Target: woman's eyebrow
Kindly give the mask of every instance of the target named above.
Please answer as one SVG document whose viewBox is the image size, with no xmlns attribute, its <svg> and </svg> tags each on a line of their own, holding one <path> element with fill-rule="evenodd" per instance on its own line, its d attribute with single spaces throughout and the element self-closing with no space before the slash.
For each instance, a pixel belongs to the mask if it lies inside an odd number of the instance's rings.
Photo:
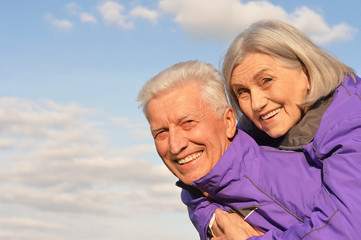
<svg viewBox="0 0 361 240">
<path fill-rule="evenodd" d="M 264 73 L 265 72 L 269 70 L 268 68 L 263 68 L 265 69 L 262 69 L 255 74 L 252 79 L 254 80 L 252 81 L 256 81 L 258 77 Z"/>
<path fill-rule="evenodd" d="M 264 73 L 265 72 L 269 71 L 271 69 L 267 68 L 264 68 L 255 73 L 252 77 L 252 81 L 256 81 L 258 77 Z M 241 83 L 231 83 L 232 86 L 236 86 L 239 87 L 239 86 L 243 87 L 243 84 Z"/>
</svg>

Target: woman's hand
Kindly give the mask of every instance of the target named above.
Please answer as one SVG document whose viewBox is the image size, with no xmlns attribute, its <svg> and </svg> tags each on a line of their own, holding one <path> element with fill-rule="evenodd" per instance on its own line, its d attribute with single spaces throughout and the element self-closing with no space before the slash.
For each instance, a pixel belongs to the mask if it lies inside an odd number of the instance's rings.
<svg viewBox="0 0 361 240">
<path fill-rule="evenodd" d="M 215 221 L 212 227 L 215 236 L 210 240 L 245 240 L 250 237 L 255 236 L 260 236 L 265 234 L 259 230 L 254 228 L 248 223 L 241 218 L 238 214 L 234 213 L 227 213 L 217 208 L 216 212 L 216 216 Z"/>
</svg>

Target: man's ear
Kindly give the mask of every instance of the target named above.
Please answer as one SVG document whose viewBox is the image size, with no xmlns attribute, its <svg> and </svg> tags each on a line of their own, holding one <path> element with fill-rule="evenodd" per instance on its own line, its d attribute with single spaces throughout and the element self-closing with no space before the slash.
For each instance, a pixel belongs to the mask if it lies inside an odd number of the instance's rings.
<svg viewBox="0 0 361 240">
<path fill-rule="evenodd" d="M 229 139 L 233 139 L 234 135 L 235 137 L 236 127 L 236 120 L 233 108 L 231 107 L 227 107 L 227 108 L 225 111 L 223 118 L 224 118 L 226 130 L 226 134 Z"/>
</svg>

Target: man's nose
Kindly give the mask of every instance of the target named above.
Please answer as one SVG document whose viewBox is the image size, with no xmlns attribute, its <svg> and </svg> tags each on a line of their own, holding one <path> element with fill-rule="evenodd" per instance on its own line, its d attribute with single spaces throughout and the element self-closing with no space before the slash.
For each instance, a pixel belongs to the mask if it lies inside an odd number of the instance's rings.
<svg viewBox="0 0 361 240">
<path fill-rule="evenodd" d="M 262 91 L 255 91 L 251 93 L 251 104 L 253 111 L 259 112 L 260 111 L 266 106 L 268 101 L 265 95 Z"/>
<path fill-rule="evenodd" d="M 178 131 L 173 130 L 169 130 L 169 151 L 173 154 L 175 155 L 178 154 L 188 146 L 188 141 L 186 136 L 180 132 Z"/>
</svg>

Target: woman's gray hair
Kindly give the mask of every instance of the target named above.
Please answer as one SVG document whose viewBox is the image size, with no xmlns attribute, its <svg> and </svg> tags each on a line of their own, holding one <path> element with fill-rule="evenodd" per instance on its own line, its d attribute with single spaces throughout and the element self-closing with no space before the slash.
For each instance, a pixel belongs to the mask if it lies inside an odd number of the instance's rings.
<svg viewBox="0 0 361 240">
<path fill-rule="evenodd" d="M 147 112 L 147 108 L 149 101 L 165 91 L 169 90 L 175 87 L 190 83 L 197 83 L 200 88 L 200 93 L 203 99 L 210 103 L 218 117 L 221 118 L 225 110 L 229 105 L 225 91 L 224 82 L 220 72 L 211 65 L 200 61 L 194 60 L 195 61 L 190 61 L 178 63 L 164 70 L 146 82 L 140 91 L 137 98 L 146 117 L 148 117 Z"/>
<path fill-rule="evenodd" d="M 237 116 L 240 117 L 241 110 L 238 101 L 237 97 L 231 86 L 231 79 L 234 68 L 241 63 L 248 54 L 257 52 L 267 54 L 278 60 L 287 67 L 298 68 L 303 68 L 309 79 L 310 83 L 310 88 L 305 100 L 299 104 L 303 107 L 311 106 L 320 99 L 328 95 L 338 87 L 342 82 L 345 76 L 348 75 L 354 78 L 354 71 L 350 68 L 311 42 L 309 38 L 293 26 L 280 21 L 272 20 L 267 21 L 261 21 L 254 24 L 237 36 L 228 49 L 223 59 L 222 73 L 225 79 L 226 87 L 230 101 L 232 106 L 239 111 L 235 111 Z"/>
</svg>

